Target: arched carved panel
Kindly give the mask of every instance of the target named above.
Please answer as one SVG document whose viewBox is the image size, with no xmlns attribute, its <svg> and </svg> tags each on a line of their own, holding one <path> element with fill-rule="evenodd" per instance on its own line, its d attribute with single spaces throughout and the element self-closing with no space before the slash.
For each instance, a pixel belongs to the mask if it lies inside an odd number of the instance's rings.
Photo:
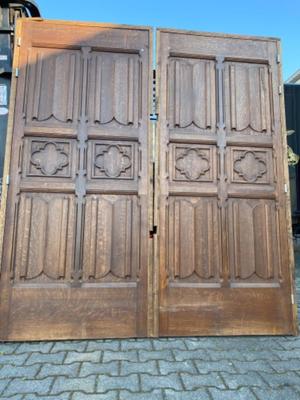
<svg viewBox="0 0 300 400">
<path fill-rule="evenodd" d="M 54 280 L 69 280 L 71 269 L 73 264 L 75 211 L 74 199 L 71 195 L 51 194 L 27 194 L 25 193 L 21 195 L 18 210 L 16 230 L 16 243 L 14 249 L 15 256 L 13 273 L 16 280 L 28 281 L 32 282 Z"/>
<path fill-rule="evenodd" d="M 275 202 L 271 200 L 261 200 L 233 199 L 229 201 L 229 221 L 230 263 L 232 280 L 237 281 L 257 282 L 274 280 L 278 279 L 280 258 L 278 248 L 277 225 L 277 212 Z"/>
<path fill-rule="evenodd" d="M 217 206 L 217 200 L 212 198 L 203 198 L 199 199 L 195 198 L 182 198 L 176 197 L 170 199 L 168 218 L 168 227 L 169 247 L 168 245 L 170 279 L 176 281 L 184 279 L 193 282 L 209 280 L 218 280 L 220 269 L 220 245 L 219 228 L 220 230 L 219 212 Z"/>
<path fill-rule="evenodd" d="M 139 235 L 139 208 L 136 198 L 132 196 L 94 195 L 89 195 L 86 204 L 85 232 L 84 236 L 83 271 L 84 280 L 88 281 L 103 280 L 134 280 L 136 276 L 138 267 L 139 240 L 135 237 Z"/>
<path fill-rule="evenodd" d="M 228 62 L 225 67 L 225 73 L 226 119 L 226 125 L 229 132 L 233 132 L 251 134 L 270 134 L 272 130 L 273 115 L 272 104 L 272 89 L 270 85 L 270 73 L 267 65 L 250 63 Z"/>
<path fill-rule="evenodd" d="M 139 119 L 139 109 L 141 100 L 140 96 L 141 82 L 140 83 L 141 65 L 137 54 L 99 53 L 93 52 L 89 63 L 88 84 L 88 113 L 89 123 L 95 125 L 101 125 L 113 123 L 123 126 L 132 126 L 137 127 Z"/>
<path fill-rule="evenodd" d="M 27 122 L 34 122 L 43 123 L 47 122 L 66 123 L 76 123 L 78 119 L 81 96 L 80 88 L 82 79 L 81 75 L 82 63 L 80 52 L 68 50 L 57 50 L 55 51 L 47 49 L 33 49 L 30 59 L 30 64 L 27 69 L 28 72 L 26 90 L 24 101 L 24 112 Z"/>
<path fill-rule="evenodd" d="M 215 62 L 211 60 L 205 60 L 182 58 L 172 58 L 168 66 L 168 120 L 170 128 L 188 128 L 197 131 L 201 131 L 214 132 L 216 125 L 216 98 L 215 87 L 216 85 Z"/>
</svg>

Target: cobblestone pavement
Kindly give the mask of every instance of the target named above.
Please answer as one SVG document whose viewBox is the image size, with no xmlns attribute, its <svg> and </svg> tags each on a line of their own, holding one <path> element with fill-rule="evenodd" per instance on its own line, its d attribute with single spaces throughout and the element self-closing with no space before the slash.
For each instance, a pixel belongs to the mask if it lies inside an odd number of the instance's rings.
<svg viewBox="0 0 300 400">
<path fill-rule="evenodd" d="M 22 343 L 0 343 L 0 399 L 20 400 L 50 399 L 57 400 L 172 400 L 286 400 L 300 399 L 300 337 L 280 337 L 191 338 L 124 340 L 104 340 Z M 300 253 L 298 253 L 298 292 L 300 298 Z"/>
</svg>

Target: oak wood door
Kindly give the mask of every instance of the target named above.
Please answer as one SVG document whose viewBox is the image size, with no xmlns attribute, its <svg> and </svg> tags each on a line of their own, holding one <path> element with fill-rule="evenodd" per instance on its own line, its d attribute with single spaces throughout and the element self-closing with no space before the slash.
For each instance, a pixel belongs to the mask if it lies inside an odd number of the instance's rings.
<svg viewBox="0 0 300 400">
<path fill-rule="evenodd" d="M 158 30 L 159 131 L 158 177 L 157 184 L 158 258 L 156 280 L 159 284 L 157 307 L 159 318 L 156 323 L 156 331 L 160 336 L 177 335 L 289 334 L 296 332 L 292 279 L 292 258 L 289 254 L 290 245 L 287 218 L 289 206 L 285 186 L 288 182 L 285 153 L 285 126 L 280 100 L 279 46 L 276 39 L 269 39 L 162 30 Z"/>
<path fill-rule="evenodd" d="M 146 336 L 148 331 L 148 289 L 149 233 L 152 213 L 149 160 L 148 151 L 151 147 L 148 123 L 149 96 L 151 31 L 147 28 L 32 20 L 21 21 L 18 31 L 21 41 L 16 54 L 15 65 L 19 70 L 16 95 L 12 150 L 3 260 L 1 274 L 0 338 L 11 340 Z"/>
</svg>

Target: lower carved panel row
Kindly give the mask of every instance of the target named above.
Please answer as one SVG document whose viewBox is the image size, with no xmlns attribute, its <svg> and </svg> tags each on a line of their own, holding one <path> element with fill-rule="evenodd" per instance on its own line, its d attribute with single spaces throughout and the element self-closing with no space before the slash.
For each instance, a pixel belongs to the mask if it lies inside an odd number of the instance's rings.
<svg viewBox="0 0 300 400">
<path fill-rule="evenodd" d="M 281 278 L 278 214 L 275 202 L 271 200 L 241 199 L 229 199 L 226 211 L 226 228 L 221 223 L 221 211 L 218 207 L 217 198 L 207 197 L 180 197 L 172 196 L 169 201 L 167 223 L 167 266 L 169 281 L 172 285 L 178 283 L 207 283 L 220 282 L 224 274 L 226 262 L 222 257 L 222 247 L 221 234 L 226 237 L 227 247 L 225 254 L 228 254 L 229 274 L 229 280 L 233 286 L 248 284 L 253 285 L 276 284 Z"/>
<path fill-rule="evenodd" d="M 75 248 L 76 206 L 75 196 L 65 194 L 21 193 L 15 218 L 17 222 L 15 228 L 15 244 L 13 250 L 14 255 L 11 269 L 13 281 L 35 283 L 59 281 L 64 282 L 70 282 L 74 266 Z M 88 195 L 86 201 L 84 231 L 82 243 L 83 250 L 82 269 L 82 281 L 135 281 L 139 267 L 140 235 L 140 211 L 137 196 L 129 195 Z"/>
</svg>

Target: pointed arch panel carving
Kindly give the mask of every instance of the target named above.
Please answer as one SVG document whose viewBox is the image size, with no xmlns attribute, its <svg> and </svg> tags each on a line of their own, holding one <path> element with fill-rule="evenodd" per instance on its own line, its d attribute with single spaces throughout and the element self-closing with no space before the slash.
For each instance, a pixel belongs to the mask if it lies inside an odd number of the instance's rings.
<svg viewBox="0 0 300 400">
<path fill-rule="evenodd" d="M 27 72 L 24 102 L 24 113 L 27 123 L 45 123 L 49 122 L 59 124 L 76 124 L 78 119 L 81 96 L 82 66 L 82 61 L 80 51 L 70 50 L 37 49 L 33 48 L 29 54 L 29 64 L 27 67 Z"/>
<path fill-rule="evenodd" d="M 125 280 L 126 281 L 135 281 L 138 273 L 139 266 L 140 210 L 136 196 L 93 195 L 87 196 L 86 206 L 85 231 L 83 249 L 83 279 L 90 282 L 102 280 L 107 281 Z"/>
<path fill-rule="evenodd" d="M 130 54 L 99 52 L 93 52 L 89 61 L 88 102 L 88 113 L 89 123 L 93 125 L 102 125 L 113 124 L 130 127 L 138 127 L 141 102 L 141 80 L 142 65 L 137 54 Z"/>
<path fill-rule="evenodd" d="M 171 129 L 186 129 L 204 133 L 215 132 L 216 124 L 216 82 L 215 61 L 187 58 L 180 58 L 172 57 L 168 66 L 168 122 Z"/>
<path fill-rule="evenodd" d="M 226 100 L 225 102 L 227 111 L 226 113 L 226 126 L 230 133 L 241 133 L 259 135 L 270 135 L 273 130 L 273 123 L 272 88 L 270 82 L 270 70 L 268 65 L 242 62 L 227 62 L 225 66 L 225 92 Z"/>
<path fill-rule="evenodd" d="M 263 283 L 278 281 L 280 273 L 280 258 L 278 230 L 278 212 L 274 201 L 270 200 L 242 199 L 230 199 L 228 212 L 229 228 L 229 255 L 232 281 L 256 283 L 265 282 Z"/>
<path fill-rule="evenodd" d="M 14 258 L 12 274 L 13 274 L 15 281 L 30 282 L 35 283 L 57 281 L 67 281 L 70 279 L 74 256 L 75 201 L 73 195 L 51 194 L 22 193 L 20 197 L 17 216 L 16 235 L 16 242 L 14 248 Z"/>
<path fill-rule="evenodd" d="M 217 200 L 213 198 L 203 198 L 187 197 L 183 198 L 177 197 L 171 197 L 168 208 L 168 268 L 171 281 L 176 282 L 184 281 L 191 282 L 213 281 L 214 282 L 219 280 L 219 272 L 221 267 L 220 252 L 220 228 L 219 211 L 217 205 Z"/>
</svg>

